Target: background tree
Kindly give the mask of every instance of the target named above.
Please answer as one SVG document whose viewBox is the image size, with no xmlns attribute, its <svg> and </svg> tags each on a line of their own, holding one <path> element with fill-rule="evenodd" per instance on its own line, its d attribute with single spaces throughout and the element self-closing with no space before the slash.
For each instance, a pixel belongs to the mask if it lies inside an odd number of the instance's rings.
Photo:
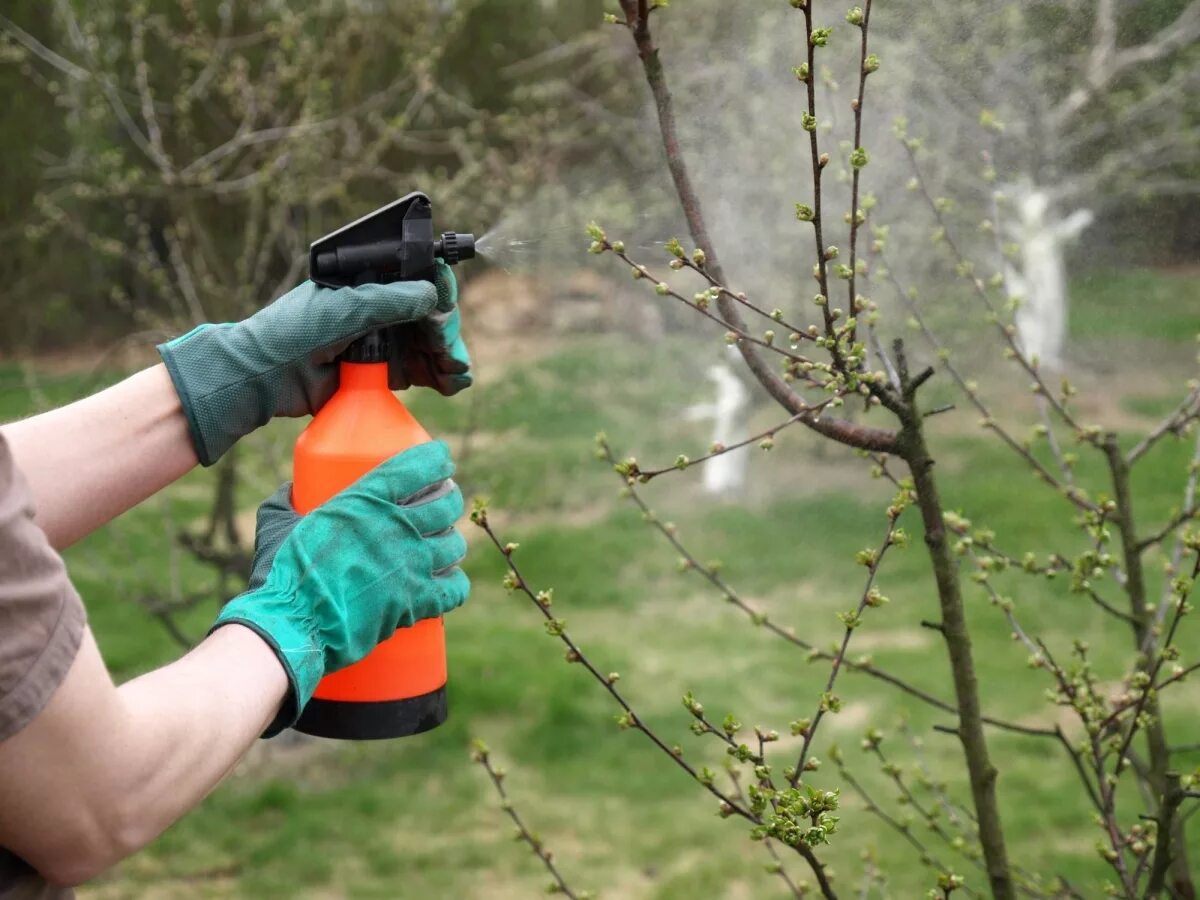
<svg viewBox="0 0 1200 900">
<path fill-rule="evenodd" d="M 831 664 L 828 680 L 810 715 L 792 722 L 791 732 L 802 739 L 798 756 L 779 773 L 770 746 L 780 738 L 777 731 L 754 728 L 756 742 L 738 737 L 744 728 L 733 715 L 718 725 L 691 693 L 682 698 L 697 735 L 713 735 L 735 760 L 729 789 L 654 730 L 568 632 L 549 591 L 535 586 L 515 560 L 518 545 L 503 542 L 482 505 L 473 516 L 508 561 L 507 589 L 525 594 L 543 614 L 548 633 L 565 643 L 567 662 L 581 664 L 619 705 L 618 725 L 642 734 L 719 802 L 720 815 L 743 820 L 774 855 L 772 840 L 799 854 L 827 899 L 839 895 L 821 860 L 821 851 L 844 827 L 836 816 L 841 788 L 862 789 L 838 752 L 840 783 L 820 773 L 810 754 L 818 728 L 843 705 L 836 690 L 853 637 L 885 600 L 876 584 L 886 555 L 908 540 L 898 522 L 910 505 L 918 509 L 937 600 L 937 615 L 924 623 L 943 637 L 954 691 L 952 703 L 928 696 L 868 663 L 857 667 L 900 690 L 953 712 L 971 796 L 971 822 L 951 844 L 982 868 L 991 896 L 1082 896 L 1067 881 L 1027 874 L 1010 857 L 997 799 L 1000 765 L 989 749 L 989 729 L 1021 729 L 1045 738 L 1074 764 L 1104 836 L 1097 850 L 1113 869 L 1109 892 L 1125 897 L 1195 897 L 1182 804 L 1197 794 L 1174 763 L 1159 696 L 1200 664 L 1183 665 L 1178 638 L 1200 563 L 1200 541 L 1184 528 L 1196 516 L 1195 465 L 1183 480 L 1184 503 L 1168 522 L 1148 528 L 1136 520 L 1129 472 L 1166 436 L 1190 431 L 1200 413 L 1200 394 L 1194 386 L 1159 426 L 1133 446 L 1122 446 L 1117 434 L 1078 420 L 1071 384 L 1047 385 L 1039 360 L 1020 343 L 1002 273 L 986 271 L 967 256 L 948 202 L 935 198 L 922 170 L 918 140 L 900 130 L 901 149 L 914 167 L 915 188 L 926 200 L 942 253 L 996 332 L 1005 354 L 1051 412 L 1051 424 L 1035 430 L 1033 439 L 1016 439 L 990 411 L 977 386 L 964 377 L 888 264 L 887 228 L 875 219 L 862 182 L 877 151 L 863 146 L 863 124 L 874 74 L 885 67 L 869 42 L 872 4 L 847 11 L 858 75 L 851 88 L 852 138 L 844 162 L 850 175 L 844 230 L 831 210 L 823 179 L 832 157 L 822 144 L 818 67 L 843 31 L 813 1 L 793 0 L 795 26 L 807 50 L 793 67 L 804 98 L 799 108 L 812 184 L 795 205 L 795 216 L 811 233 L 812 276 L 817 285 L 815 322 L 794 300 L 757 300 L 725 278 L 680 140 L 674 101 L 652 23 L 671 23 L 664 4 L 624 0 L 609 22 L 628 29 L 656 109 L 663 150 L 695 250 L 673 240 L 666 245 L 670 271 L 691 273 L 701 290 L 673 286 L 678 277 L 642 262 L 597 224 L 589 227 L 593 254 L 613 254 L 660 295 L 686 305 L 724 331 L 754 377 L 790 417 L 765 433 L 657 468 L 617 455 L 604 435 L 596 441 L 646 520 L 672 543 L 685 570 L 694 570 L 757 623 Z M 856 555 L 867 572 L 858 601 L 840 616 L 845 636 L 830 652 L 813 647 L 747 605 L 711 564 L 700 563 L 680 542 L 675 524 L 661 522 L 641 495 L 642 485 L 755 442 L 769 450 L 778 431 L 799 423 L 874 460 L 876 476 L 891 479 L 898 491 L 886 511 L 884 537 Z M 936 358 L 989 430 L 1023 459 L 1072 514 L 1088 546 L 1073 556 L 1034 551 L 1023 556 L 999 549 L 1002 539 L 944 507 L 925 424 L 930 411 L 919 399 L 935 368 L 917 369 L 900 339 L 877 353 L 881 369 L 867 369 L 867 334 L 886 328 L 868 291 L 882 277 L 896 289 Z M 962 583 L 964 565 L 1007 621 L 1033 669 L 1047 674 L 1049 702 L 1072 711 L 1078 727 L 1035 728 L 988 717 L 982 706 Z M 1012 569 L 1036 578 L 1071 572 L 1069 591 L 1087 596 L 1132 637 L 1118 692 L 1107 691 L 1084 642 L 1059 648 L 1021 626 L 1020 602 L 996 588 L 996 576 Z M 935 861 L 929 850 L 869 795 L 866 804 L 912 842 L 920 860 L 940 870 L 931 896 L 947 896 L 967 881 Z M 1172 535 L 1176 541 L 1161 599 L 1151 599 L 1143 557 Z M 1060 452 L 1058 430 L 1104 464 L 1086 483 L 1076 475 L 1076 455 Z M 1059 112 L 1086 106 L 1088 92 L 1105 87 L 1108 78 L 1090 71 L 1086 88 L 1067 89 Z M 905 792 L 899 771 L 882 755 L 882 734 L 871 728 L 863 740 Z M 1160 37 L 1173 48 L 1187 42 L 1192 11 Z M 875 412 L 862 424 L 838 418 L 838 410 L 856 400 Z M 1111 40 L 1100 33 L 1094 54 L 1120 75 Z M 1136 781 L 1146 813 L 1127 808 L 1122 779 Z M 781 866 L 779 873 L 793 894 L 804 893 Z M 1113 9 L 1100 5 L 1098 34 Z M 1158 51 L 1138 50 L 1130 58 L 1158 58 Z M 848 253 L 831 243 L 841 231 Z"/>
<path fill-rule="evenodd" d="M 308 242 L 336 226 L 415 188 L 434 196 L 440 220 L 482 230 L 578 141 L 575 117 L 516 81 L 491 74 L 578 29 L 585 4 L 564 2 L 546 14 L 545 28 L 529 28 L 515 46 L 503 47 L 490 32 L 499 19 L 488 3 L 394 3 L 375 6 L 338 2 L 297 6 L 205 0 L 180 4 L 62 3 L 31 5 L 1 18 L 6 78 L 23 78 L 41 91 L 14 91 L 17 113 L 32 126 L 5 134 L 41 145 L 10 171 L 8 230 L 26 239 L 4 264 L 12 270 L 3 309 L 16 326 L 6 330 L 12 349 L 103 340 L 124 331 L 117 347 L 144 348 L 202 322 L 244 317 L 306 276 Z M 178 533 L 180 546 L 218 572 L 218 592 L 228 596 L 248 570 L 249 554 L 235 521 L 238 455 L 231 452 L 217 470 L 207 525 Z M 181 642 L 185 642 L 170 614 L 208 598 L 211 586 L 143 600 Z M 544 84 L 552 86 L 563 67 L 551 64 L 538 72 Z M 491 51 L 464 53 L 481 43 Z"/>
<path fill-rule="evenodd" d="M 1200 4 L 1184 0 L 1136 4 L 1104 2 L 956 5 L 909 23 L 889 23 L 880 28 L 888 56 L 906 61 L 898 68 L 906 109 L 925 132 L 937 131 L 941 176 L 957 200 L 987 208 L 996 196 L 1010 204 L 997 228 L 997 249 L 1011 260 L 1006 270 L 1009 292 L 1026 301 L 1016 320 L 1026 351 L 1050 367 L 1061 365 L 1066 316 L 1065 263 L 1072 242 L 1099 217 L 1085 235 L 1089 245 L 1127 254 L 1132 243 L 1147 242 L 1144 251 L 1165 259 L 1176 253 L 1188 257 L 1200 252 L 1192 199 L 1200 186 L 1200 123 L 1193 105 L 1180 100 L 1200 88 L 1197 41 L 1200 36 Z"/>
</svg>

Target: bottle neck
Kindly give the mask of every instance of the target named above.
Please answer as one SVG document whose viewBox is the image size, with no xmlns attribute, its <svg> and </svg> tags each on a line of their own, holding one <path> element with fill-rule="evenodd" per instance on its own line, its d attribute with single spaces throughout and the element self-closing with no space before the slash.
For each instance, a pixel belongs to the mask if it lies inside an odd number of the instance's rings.
<svg viewBox="0 0 1200 900">
<path fill-rule="evenodd" d="M 343 360 L 339 367 L 339 389 L 344 391 L 348 390 L 355 391 L 389 391 L 388 378 L 388 365 L 386 361 L 372 363 L 352 362 Z"/>
<path fill-rule="evenodd" d="M 382 330 L 375 330 L 367 333 L 353 341 L 341 355 L 340 359 L 347 362 L 364 363 L 374 363 L 387 361 L 389 353 L 389 344 L 386 332 Z"/>
</svg>

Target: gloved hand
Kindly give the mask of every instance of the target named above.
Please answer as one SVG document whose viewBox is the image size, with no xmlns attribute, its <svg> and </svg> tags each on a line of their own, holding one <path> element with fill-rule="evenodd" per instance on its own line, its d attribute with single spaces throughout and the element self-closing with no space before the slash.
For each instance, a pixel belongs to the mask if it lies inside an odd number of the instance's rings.
<svg viewBox="0 0 1200 900">
<path fill-rule="evenodd" d="M 214 464 L 237 440 L 277 416 L 301 416 L 315 413 L 333 395 L 338 383 L 337 356 L 356 338 L 376 328 L 388 327 L 391 344 L 389 382 L 394 390 L 414 385 L 431 387 L 448 396 L 470 385 L 469 359 L 460 331 L 456 281 L 449 266 L 439 261 L 437 282 L 398 282 L 332 290 L 307 281 L 241 323 L 205 324 L 158 347 L 182 403 L 199 461 L 206 466 Z"/>
<path fill-rule="evenodd" d="M 390 354 L 389 385 L 392 390 L 401 390 L 413 386 L 431 387 L 445 396 L 451 396 L 472 385 L 469 354 L 462 338 L 457 282 L 449 266 L 439 260 L 437 283 L 438 300 L 433 312 L 415 321 L 396 325 L 388 329 Z"/>
<path fill-rule="evenodd" d="M 211 630 L 236 622 L 254 630 L 271 646 L 287 673 L 292 690 L 266 736 L 272 736 L 295 722 L 324 675 L 359 661 L 398 628 L 444 614 L 465 602 L 470 582 L 458 564 L 466 556 L 466 541 L 453 525 L 463 512 L 462 493 L 450 478 L 455 470 L 445 442 L 431 442 L 414 447 L 377 467 L 354 484 L 302 518 L 293 509 L 287 483 L 259 507 L 254 562 L 248 590 L 225 605 Z"/>
</svg>

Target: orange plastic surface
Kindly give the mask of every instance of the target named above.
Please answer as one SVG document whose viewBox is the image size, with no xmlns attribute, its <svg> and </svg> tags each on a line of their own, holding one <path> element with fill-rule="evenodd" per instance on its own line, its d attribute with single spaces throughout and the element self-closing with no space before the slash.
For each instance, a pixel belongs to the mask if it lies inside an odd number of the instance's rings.
<svg viewBox="0 0 1200 900">
<path fill-rule="evenodd" d="M 344 363 L 340 364 L 340 387 L 331 400 L 322 408 L 295 443 L 293 504 L 303 514 L 318 506 L 387 459 L 412 446 L 429 441 L 431 437 L 387 387 L 387 363 Z M 411 627 L 400 629 L 360 662 L 323 678 L 314 695 L 320 699 L 357 702 L 397 700 L 423 695 L 444 686 L 447 676 L 443 619 L 424 620 Z"/>
</svg>

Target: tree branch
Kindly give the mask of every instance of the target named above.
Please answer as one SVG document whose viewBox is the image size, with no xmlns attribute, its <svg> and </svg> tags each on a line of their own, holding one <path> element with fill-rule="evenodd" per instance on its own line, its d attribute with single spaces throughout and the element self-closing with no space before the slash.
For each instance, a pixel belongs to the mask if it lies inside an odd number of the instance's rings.
<svg viewBox="0 0 1200 900">
<path fill-rule="evenodd" d="M 957 731 L 964 751 L 979 828 L 980 840 L 994 897 L 1000 900 L 1012 900 L 1015 892 L 996 796 L 997 771 L 990 759 L 981 714 L 977 678 L 956 565 L 947 542 L 943 511 L 933 471 L 933 461 L 926 446 L 922 418 L 911 390 L 902 346 L 897 341 L 896 356 L 908 407 L 902 419 L 901 454 L 909 466 L 925 527 L 925 541 L 934 572 L 941 611 L 942 632 L 950 659 L 959 716 Z"/>
<path fill-rule="evenodd" d="M 706 267 L 719 282 L 726 283 L 717 253 L 709 235 L 698 195 L 693 185 L 678 137 L 673 101 L 658 50 L 650 30 L 648 4 L 637 0 L 619 0 L 655 103 L 667 164 L 693 241 L 706 255 Z M 854 447 L 882 452 L 894 452 L 897 436 L 892 432 L 856 425 L 839 419 L 805 418 L 803 424 L 822 435 Z M 751 372 L 773 399 L 794 415 L 805 412 L 806 404 L 781 376 L 770 368 L 757 348 L 748 342 L 739 340 L 735 344 Z M 721 293 L 717 302 L 723 319 L 740 332 L 746 329 L 736 304 L 727 294 Z"/>
<path fill-rule="evenodd" d="M 528 829 L 509 798 L 503 783 L 505 775 L 504 770 L 493 766 L 490 759 L 490 750 L 483 742 L 477 740 L 471 758 L 486 771 L 501 800 L 501 806 L 516 826 L 518 838 L 528 846 L 534 855 L 538 858 L 554 880 L 552 887 L 556 893 L 561 893 L 572 900 L 586 900 L 590 895 L 586 892 L 575 892 L 566 881 L 553 861 L 553 853 L 545 848 L 541 840 L 532 833 Z"/>
</svg>

